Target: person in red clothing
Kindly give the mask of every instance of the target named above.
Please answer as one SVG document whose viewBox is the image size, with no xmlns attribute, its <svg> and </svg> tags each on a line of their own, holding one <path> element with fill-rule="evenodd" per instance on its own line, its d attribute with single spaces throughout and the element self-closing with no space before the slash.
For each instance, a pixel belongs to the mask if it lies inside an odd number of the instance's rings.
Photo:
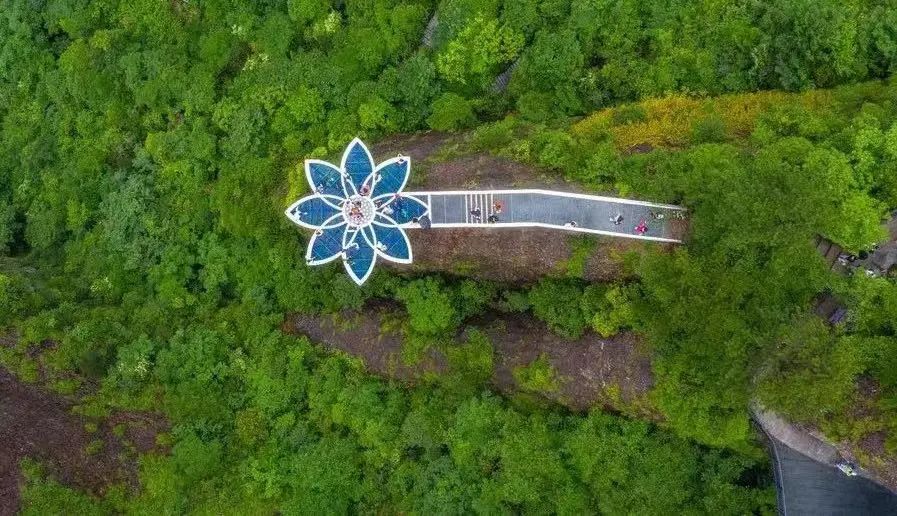
<svg viewBox="0 0 897 516">
<path fill-rule="evenodd" d="M 643 218 L 635 228 L 635 232 L 639 235 L 643 235 L 647 232 L 648 228 L 647 222 Z"/>
</svg>

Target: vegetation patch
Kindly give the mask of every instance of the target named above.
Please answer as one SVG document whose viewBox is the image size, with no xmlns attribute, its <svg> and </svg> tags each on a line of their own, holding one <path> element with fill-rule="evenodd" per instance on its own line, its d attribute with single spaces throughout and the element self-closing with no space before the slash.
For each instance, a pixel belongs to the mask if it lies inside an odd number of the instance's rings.
<svg viewBox="0 0 897 516">
<path fill-rule="evenodd" d="M 534 361 L 526 365 L 516 367 L 513 371 L 513 375 L 517 383 L 522 390 L 537 393 L 552 393 L 558 391 L 559 387 L 559 381 L 556 371 L 549 362 L 549 358 L 546 354 L 542 354 Z"/>
<path fill-rule="evenodd" d="M 79 418 L 42 394 L 28 395 L 12 420 L 40 446 L 27 454 L 70 457 L 42 473 L 26 463 L 25 509 L 38 513 L 337 513 L 531 513 L 744 514 L 772 512 L 774 489 L 748 418 L 749 401 L 761 393 L 774 410 L 862 445 L 870 460 L 892 461 L 897 391 L 895 285 L 885 273 L 834 275 L 811 244 L 822 235 L 854 255 L 887 238 L 880 224 L 897 204 L 897 92 L 889 77 L 897 68 L 894 6 L 872 1 L 682 2 L 646 7 L 644 2 L 553 2 L 485 0 L 330 2 L 35 2 L 7 0 L 0 26 L 0 319 L 17 338 L 0 346 L 1 371 L 72 396 Z M 284 206 L 306 191 L 301 163 L 307 158 L 329 158 L 355 136 L 386 143 L 376 153 L 408 152 L 425 173 L 413 187 L 533 186 L 604 193 L 685 205 L 689 218 L 679 226 L 687 245 L 674 248 L 600 240 L 582 269 L 576 253 L 571 277 L 554 277 L 575 253 L 565 238 L 538 232 L 416 232 L 417 269 L 378 270 L 361 289 L 332 267 L 307 268 L 304 238 L 283 216 Z M 140 490 L 98 489 L 118 466 L 112 429 L 84 432 L 82 419 L 102 421 L 133 411 L 164 414 L 156 451 L 137 445 L 127 459 Z M 509 401 L 491 391 L 512 392 L 513 370 L 544 355 L 563 380 L 551 395 L 579 411 Z M 843 299 L 851 314 L 842 330 L 806 323 L 814 298 L 827 289 Z M 878 389 L 866 413 L 851 412 L 863 384 Z M 47 436 L 41 413 L 73 430 Z M 108 443 L 89 456 L 82 452 L 94 438 Z M 393 319 L 385 325 L 374 308 L 387 306 Z M 310 334 L 312 339 L 284 334 L 280 327 Z M 641 420 L 600 412 L 604 406 Z M 831 398 L 808 396 L 807 384 Z M 1 470 L 18 471 L 18 455 Z"/>
</svg>

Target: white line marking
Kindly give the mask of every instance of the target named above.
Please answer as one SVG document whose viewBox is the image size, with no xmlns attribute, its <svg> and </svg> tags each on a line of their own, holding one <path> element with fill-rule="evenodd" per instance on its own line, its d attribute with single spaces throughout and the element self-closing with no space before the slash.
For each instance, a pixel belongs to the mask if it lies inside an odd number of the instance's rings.
<svg viewBox="0 0 897 516">
<path fill-rule="evenodd" d="M 587 233 L 644 240 L 673 243 L 682 243 L 681 240 L 659 237 L 638 235 L 608 231 L 579 227 L 572 227 L 534 222 L 496 222 L 487 225 L 491 228 L 512 228 L 535 227 Z M 432 223 L 430 227 L 437 228 L 466 228 L 481 224 L 455 223 Z M 404 224 L 399 226 L 410 229 L 417 229 L 418 225 Z"/>
<path fill-rule="evenodd" d="M 786 498 L 785 489 L 784 478 L 783 473 L 781 467 L 781 460 L 777 448 L 776 441 L 767 434 L 771 441 L 774 452 L 776 465 L 779 475 L 779 480 L 781 488 L 781 494 L 782 516 L 787 516 Z"/>
</svg>

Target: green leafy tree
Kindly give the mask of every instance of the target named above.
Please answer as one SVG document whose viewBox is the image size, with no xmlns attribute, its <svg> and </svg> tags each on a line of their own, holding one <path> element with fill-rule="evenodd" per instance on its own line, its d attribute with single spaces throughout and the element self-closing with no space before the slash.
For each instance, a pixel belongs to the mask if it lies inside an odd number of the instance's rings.
<svg viewBox="0 0 897 516">
<path fill-rule="evenodd" d="M 432 278 L 411 281 L 397 291 L 397 297 L 405 304 L 409 317 L 409 324 L 414 331 L 428 335 L 444 335 L 455 330 L 460 321 L 451 292 L 439 281 Z"/>
<path fill-rule="evenodd" d="M 533 43 L 521 56 L 519 66 L 515 69 L 509 90 L 517 95 L 521 100 L 525 98 L 531 103 L 535 99 L 534 94 L 541 94 L 539 107 L 517 104 L 523 114 L 539 121 L 543 117 L 533 114 L 544 109 L 546 113 L 571 114 L 582 112 L 583 104 L 574 87 L 583 75 L 584 58 L 578 40 L 573 32 L 565 31 L 558 33 L 542 31 L 537 34 Z"/>
<path fill-rule="evenodd" d="M 472 102 L 454 93 L 444 93 L 434 100 L 431 106 L 431 115 L 427 118 L 427 122 L 430 127 L 437 130 L 450 131 L 455 131 L 471 124 L 475 119 Z"/>
<path fill-rule="evenodd" d="M 546 323 L 551 329 L 568 338 L 573 339 L 579 338 L 584 332 L 587 327 L 588 323 L 581 310 L 580 303 L 583 291 L 579 283 L 569 280 L 543 279 L 529 291 L 529 299 L 535 316 Z"/>
<path fill-rule="evenodd" d="M 766 406 L 782 412 L 799 421 L 818 422 L 827 416 L 842 411 L 850 401 L 856 376 L 865 369 L 864 349 L 856 347 L 856 343 L 849 339 L 834 338 L 818 318 L 797 321 L 781 340 L 769 370 L 763 371 L 763 377 L 758 389 L 759 396 Z"/>
<path fill-rule="evenodd" d="M 470 85 L 480 89 L 486 88 L 500 65 L 512 61 L 518 54 L 523 44 L 523 38 L 506 26 L 499 26 L 497 19 L 486 19 L 479 16 L 470 21 L 455 38 L 448 42 L 444 50 L 437 57 L 437 67 L 439 74 L 449 82 L 461 85 Z"/>
</svg>

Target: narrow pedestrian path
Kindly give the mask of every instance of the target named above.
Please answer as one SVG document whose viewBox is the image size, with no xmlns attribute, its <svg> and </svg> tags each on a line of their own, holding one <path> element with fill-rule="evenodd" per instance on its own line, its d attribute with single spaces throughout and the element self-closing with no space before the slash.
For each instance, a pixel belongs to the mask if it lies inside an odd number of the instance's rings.
<svg viewBox="0 0 897 516">
<path fill-rule="evenodd" d="M 489 226 L 497 228 L 518 227 L 541 227 L 595 234 L 663 242 L 681 242 L 670 230 L 669 220 L 686 216 L 684 208 L 672 205 L 575 193 L 533 189 L 516 190 L 493 190 L 406 192 L 402 194 L 417 198 L 427 206 L 432 227 L 456 228 Z"/>
</svg>

